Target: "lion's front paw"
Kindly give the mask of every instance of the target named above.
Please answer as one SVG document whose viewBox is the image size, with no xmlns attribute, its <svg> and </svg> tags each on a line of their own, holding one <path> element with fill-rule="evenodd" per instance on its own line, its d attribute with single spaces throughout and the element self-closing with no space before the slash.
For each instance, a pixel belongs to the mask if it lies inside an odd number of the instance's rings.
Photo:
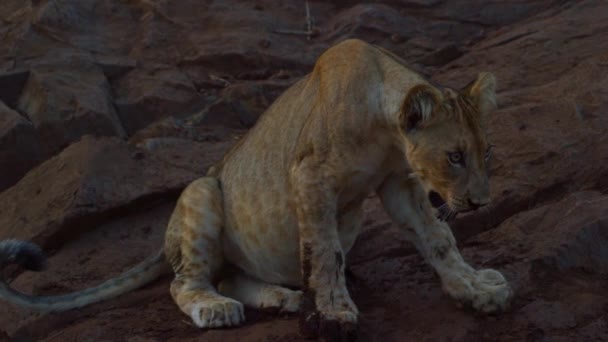
<svg viewBox="0 0 608 342">
<path fill-rule="evenodd" d="M 349 311 L 316 312 L 312 313 L 304 314 L 304 319 L 303 326 L 301 326 L 302 331 L 306 336 L 316 338 L 326 341 L 353 341 L 356 339 L 357 331 L 357 313 L 349 310 Z"/>
<path fill-rule="evenodd" d="M 346 298 L 343 302 L 339 304 L 334 302 L 333 305 L 301 313 L 301 328 L 303 333 L 309 337 L 319 338 L 326 341 L 352 341 L 356 339 L 357 331 L 357 322 L 358 310 L 350 298 Z"/>
<path fill-rule="evenodd" d="M 503 311 L 508 308 L 513 292 L 503 275 L 497 271 L 490 269 L 486 269 L 455 276 L 444 283 L 444 290 L 452 297 L 465 306 L 469 306 L 480 312 L 487 313 L 493 313 Z"/>
<path fill-rule="evenodd" d="M 198 302 L 191 304 L 190 315 L 194 323 L 201 328 L 214 328 L 236 326 L 242 324 L 245 320 L 243 304 L 239 302 L 229 298 L 222 297 L 205 301 Z"/>
<path fill-rule="evenodd" d="M 341 311 L 337 312 L 333 312 L 322 314 L 319 322 L 318 335 L 322 340 L 329 341 L 353 341 L 356 339 L 357 331 L 357 313 L 352 311 Z"/>
</svg>

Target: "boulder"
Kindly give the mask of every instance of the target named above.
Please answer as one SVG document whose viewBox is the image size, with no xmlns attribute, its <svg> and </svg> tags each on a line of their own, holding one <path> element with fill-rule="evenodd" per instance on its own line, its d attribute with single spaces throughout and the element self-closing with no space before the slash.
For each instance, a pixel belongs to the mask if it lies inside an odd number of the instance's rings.
<svg viewBox="0 0 608 342">
<path fill-rule="evenodd" d="M 39 142 L 33 124 L 0 101 L 0 192 L 17 182 L 26 172 L 41 161 L 42 156 L 40 152 Z"/>
<path fill-rule="evenodd" d="M 568 193 L 590 189 L 608 192 L 608 136 L 604 133 L 608 123 L 608 116 L 602 114 L 608 110 L 608 79 L 596 76 L 608 73 L 608 43 L 598 42 L 593 33 L 608 16 L 594 4 L 568 7 L 561 15 L 569 17 L 567 23 L 550 16 L 524 23 L 510 30 L 503 30 L 472 47 L 470 53 L 443 66 L 432 78 L 439 83 L 459 88 L 473 80 L 480 71 L 491 71 L 496 75 L 498 83 L 498 110 L 491 115 L 488 124 L 488 139 L 495 147 L 490 166 L 493 204 L 486 210 L 464 216 L 455 222 L 455 228 L 463 239 L 478 232 L 495 227 L 511 215 L 560 198 Z M 581 27 L 577 23 L 591 17 L 598 18 Z"/>
<path fill-rule="evenodd" d="M 210 145 L 188 141 L 164 148 L 151 153 L 138 149 L 115 137 L 99 138 L 86 136 L 32 170 L 15 185 L 0 194 L 0 239 L 17 238 L 35 241 L 46 247 L 56 247 L 86 231 L 95 227 L 95 222 L 99 222 L 144 203 L 159 198 L 173 199 L 189 182 L 203 175 L 212 162 L 217 161 L 232 142 L 221 144 Z"/>
<path fill-rule="evenodd" d="M 269 84 L 240 83 L 226 87 L 213 102 L 201 111 L 196 114 L 193 119 L 200 125 L 223 125 L 235 128 L 249 128 L 254 125 L 261 114 L 267 109 L 274 99 L 280 92 L 276 92 L 276 88 L 282 90 L 287 86 L 283 84 L 279 85 L 275 83 Z"/>
<path fill-rule="evenodd" d="M 23 88 L 29 76 L 29 70 L 11 70 L 13 71 L 0 72 L 0 101 L 2 101 L 11 108 L 15 108 L 20 95 Z"/>
<path fill-rule="evenodd" d="M 528 264 L 532 273 L 522 278 L 528 279 L 541 272 L 564 272 L 580 270 L 589 274 L 608 275 L 608 196 L 596 191 L 583 191 L 573 193 L 554 203 L 543 205 L 535 209 L 516 214 L 505 221 L 498 227 L 467 240 L 466 245 L 476 246 L 477 259 L 488 257 L 487 262 L 491 263 L 501 260 L 500 264 L 514 268 L 519 263 Z"/>
<path fill-rule="evenodd" d="M 28 116 L 36 129 L 36 133 L 40 141 L 45 143 L 40 147 L 45 155 L 52 155 L 84 135 L 89 134 L 99 136 L 117 136 L 124 137 L 124 131 L 112 103 L 111 91 L 108 82 L 100 68 L 91 62 L 79 58 L 75 58 L 59 64 L 51 63 L 40 64 L 32 67 L 28 80 L 20 96 L 18 103 L 18 109 Z"/>
<path fill-rule="evenodd" d="M 204 99 L 198 93 L 194 85 L 186 75 L 175 68 L 169 67 L 160 67 L 149 69 L 136 69 L 113 82 L 115 97 L 115 102 L 121 121 L 130 136 L 139 130 L 156 121 L 171 116 L 179 117 L 189 113 L 193 109 L 203 105 Z"/>
</svg>

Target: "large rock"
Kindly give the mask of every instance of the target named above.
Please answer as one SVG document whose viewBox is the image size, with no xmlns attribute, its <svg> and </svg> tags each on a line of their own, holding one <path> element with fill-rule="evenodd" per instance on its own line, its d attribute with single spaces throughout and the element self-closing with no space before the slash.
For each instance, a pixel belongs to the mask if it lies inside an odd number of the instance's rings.
<svg viewBox="0 0 608 342">
<path fill-rule="evenodd" d="M 55 153 L 87 133 L 98 136 L 124 136 L 124 131 L 112 103 L 111 92 L 109 85 L 101 69 L 93 63 L 83 59 L 79 56 L 64 55 L 65 60 L 58 64 L 54 61 L 50 63 L 42 63 L 32 68 L 27 82 L 19 99 L 18 106 L 19 110 L 26 114 L 35 127 L 38 138 L 44 142 L 43 148 L 46 155 Z"/>
<path fill-rule="evenodd" d="M 430 1 L 438 6 L 433 7 L 431 13 L 444 18 L 457 22 L 462 22 L 477 23 L 486 26 L 499 26 L 511 24 L 522 20 L 546 10 L 553 8 L 560 4 L 560 0 L 533 0 L 524 2 L 516 0 L 507 0 L 498 2 L 494 2 L 470 0 L 458 1 L 460 2 L 444 1 L 440 4 L 435 1 Z"/>
<path fill-rule="evenodd" d="M 275 98 L 279 96 L 280 92 L 287 88 L 291 83 L 268 81 L 263 83 L 243 83 L 227 86 L 218 96 L 215 100 L 193 116 L 192 120 L 198 124 L 203 125 L 221 125 L 236 128 L 250 128 L 255 124 L 260 116 L 270 105 Z"/>
<path fill-rule="evenodd" d="M 478 260 L 488 256 L 487 262 L 500 261 L 504 266 L 513 267 L 520 263 L 528 265 L 532 273 L 525 276 L 526 280 L 544 270 L 555 273 L 580 270 L 589 274 L 608 275 L 608 196 L 596 191 L 584 191 L 570 194 L 558 202 L 544 205 L 532 210 L 517 214 L 505 221 L 497 228 L 467 240 L 466 245 L 477 246 Z"/>
<path fill-rule="evenodd" d="M 195 108 L 203 105 L 204 99 L 198 93 L 194 85 L 186 75 L 175 68 L 167 67 L 161 67 L 152 69 L 137 69 L 130 72 L 113 84 L 116 96 L 115 101 L 122 123 L 130 136 L 139 130 L 156 121 L 171 116 L 183 116 Z"/>
<path fill-rule="evenodd" d="M 13 108 L 17 105 L 18 100 L 22 90 L 29 76 L 29 70 L 12 70 L 7 72 L 0 72 L 0 101 L 2 101 L 7 105 Z"/>
<path fill-rule="evenodd" d="M 608 301 L 604 294 L 605 280 L 608 270 L 608 195 L 593 191 L 584 191 L 571 194 L 557 202 L 541 206 L 535 209 L 517 214 L 504 222 L 499 227 L 468 240 L 465 245 L 465 256 L 476 264 L 503 268 L 516 293 L 513 309 L 516 313 L 512 315 L 513 325 L 527 327 L 518 334 L 523 338 L 528 331 L 539 331 L 550 336 L 562 336 L 574 339 L 579 337 L 578 330 L 589 322 L 603 318 Z M 606 330 L 589 327 L 587 334 L 605 334 Z"/>
<path fill-rule="evenodd" d="M 32 167 L 41 161 L 41 157 L 38 139 L 36 135 L 34 125 L 0 101 L 0 192 L 16 182 Z"/>
<path fill-rule="evenodd" d="M 52 51 L 60 47 L 70 46 L 78 50 L 90 52 L 96 55 L 121 55 L 126 57 L 133 46 L 133 42 L 140 39 L 138 26 L 143 22 L 139 19 L 148 12 L 148 1 L 132 1 L 128 3 L 112 0 L 100 2 L 95 0 L 50 0 L 48 1 L 36 1 L 30 8 L 31 13 L 29 17 L 33 28 L 26 33 L 25 45 L 22 45 L 24 51 L 38 49 Z M 42 44 L 38 47 L 28 45 L 39 39 Z M 49 40 L 44 40 L 40 37 L 52 38 Z"/>
<path fill-rule="evenodd" d="M 50 159 L 31 171 L 14 186 L 0 194 L 0 239 L 12 237 L 36 241 L 44 246 L 57 246 L 85 231 L 94 227 L 96 223 L 156 197 L 172 198 L 192 180 L 203 175 L 208 166 L 219 158 L 230 143 L 212 145 L 187 141 L 151 153 L 131 147 L 118 138 L 95 138 L 87 136 L 65 149 L 62 153 Z"/>
<path fill-rule="evenodd" d="M 490 142 L 497 146 L 491 163 L 493 203 L 488 210 L 463 217 L 455 225 L 464 237 L 495 226 L 513 214 L 559 198 L 570 192 L 587 189 L 608 190 L 608 137 L 605 132 L 608 122 L 608 79 L 597 76 L 608 73 L 608 42 L 598 41 L 594 32 L 600 30 L 608 16 L 601 3 L 588 2 L 579 6 L 572 6 L 558 17 L 544 17 L 509 30 L 503 30 L 474 46 L 471 52 L 443 67 L 434 77 L 438 82 L 459 87 L 474 79 L 479 71 L 492 71 L 497 75 L 499 110 L 491 117 L 488 128 Z M 588 22 L 584 18 L 595 18 Z M 579 22 L 588 23 L 580 27 Z"/>
<path fill-rule="evenodd" d="M 340 11 L 334 16 L 328 26 L 332 36 L 336 36 L 341 38 L 347 35 L 368 41 L 371 39 L 377 39 L 378 36 L 385 37 L 389 37 L 394 34 L 406 38 L 413 36 L 416 30 L 416 26 L 421 23 L 415 18 L 402 16 L 400 12 L 393 7 L 381 4 L 359 4 Z"/>
</svg>

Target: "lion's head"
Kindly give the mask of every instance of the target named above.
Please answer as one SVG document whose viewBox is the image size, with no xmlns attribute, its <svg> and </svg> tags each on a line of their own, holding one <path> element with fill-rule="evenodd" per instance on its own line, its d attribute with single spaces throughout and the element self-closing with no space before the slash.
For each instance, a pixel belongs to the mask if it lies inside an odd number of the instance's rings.
<svg viewBox="0 0 608 342">
<path fill-rule="evenodd" d="M 490 202 L 488 171 L 488 162 L 491 155 L 491 146 L 486 138 L 485 125 L 487 117 L 496 107 L 496 79 L 491 73 L 481 73 L 476 80 L 459 92 L 449 89 L 440 90 L 429 85 L 419 85 L 410 90 L 401 108 L 401 127 L 406 143 L 406 157 L 413 171 L 428 192 L 431 200 L 435 206 L 444 201 L 443 211 L 450 213 L 470 211 L 486 205 Z"/>
</svg>

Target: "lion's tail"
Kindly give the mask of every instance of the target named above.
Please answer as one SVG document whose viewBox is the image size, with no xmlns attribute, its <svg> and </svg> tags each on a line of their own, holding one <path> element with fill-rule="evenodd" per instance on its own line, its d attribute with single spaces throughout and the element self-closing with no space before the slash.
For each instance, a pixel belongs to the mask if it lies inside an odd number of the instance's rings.
<svg viewBox="0 0 608 342">
<path fill-rule="evenodd" d="M 115 278 L 106 281 L 94 287 L 63 295 L 49 296 L 35 296 L 27 295 L 17 291 L 9 286 L 0 274 L 0 299 L 21 306 L 41 311 L 63 311 L 84 306 L 120 295 L 144 285 L 156 279 L 171 269 L 164 259 L 164 254 L 162 249 L 157 253 L 152 255 L 136 266 Z M 0 273 L 9 264 L 16 263 L 29 270 L 40 271 L 46 267 L 46 257 L 39 247 L 32 243 L 16 240 L 5 240 L 0 242 Z"/>
</svg>

